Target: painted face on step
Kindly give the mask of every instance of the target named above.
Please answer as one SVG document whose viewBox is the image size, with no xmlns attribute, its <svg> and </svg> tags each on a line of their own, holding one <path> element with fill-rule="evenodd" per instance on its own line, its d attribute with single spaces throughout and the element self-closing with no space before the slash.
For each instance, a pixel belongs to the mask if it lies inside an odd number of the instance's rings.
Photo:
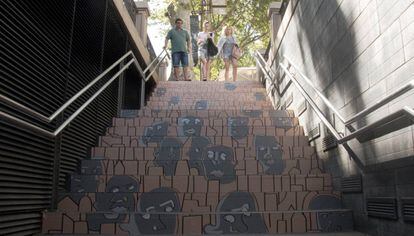
<svg viewBox="0 0 414 236">
<path fill-rule="evenodd" d="M 175 175 L 175 171 L 176 169 L 177 163 L 181 158 L 181 148 L 182 144 L 181 143 L 178 139 L 174 138 L 166 138 L 161 141 L 160 146 L 154 153 L 155 157 L 155 163 L 159 166 L 163 167 L 165 176 L 170 176 Z"/>
<path fill-rule="evenodd" d="M 180 100 L 181 100 L 179 96 L 175 96 L 171 97 L 168 104 L 170 105 L 168 106 L 175 106 L 179 104 Z"/>
<path fill-rule="evenodd" d="M 225 197 L 221 200 L 217 207 L 216 212 L 226 212 L 226 214 L 216 214 L 216 225 L 206 225 L 204 229 L 204 233 L 209 234 L 224 234 L 247 233 L 266 233 L 267 229 L 262 217 L 259 213 L 250 213 L 257 211 L 254 198 L 250 193 L 246 192 L 241 192 L 237 191 L 231 193 Z"/>
<path fill-rule="evenodd" d="M 113 176 L 109 181 L 107 185 L 105 193 L 97 193 L 97 204 L 95 204 L 96 208 L 101 211 L 108 211 L 118 213 L 124 213 L 128 211 L 134 210 L 134 197 L 133 193 L 137 193 L 139 190 L 139 182 L 131 177 L 127 176 Z"/>
<path fill-rule="evenodd" d="M 259 110 L 242 110 L 242 114 L 248 117 L 252 117 L 256 118 L 257 117 L 261 117 L 263 115 L 263 111 Z"/>
<path fill-rule="evenodd" d="M 168 89 L 162 87 L 161 88 L 157 88 L 155 94 L 153 94 L 157 97 L 160 97 L 165 95 L 166 94 L 166 90 Z"/>
<path fill-rule="evenodd" d="M 163 187 L 155 189 L 150 192 L 143 193 L 139 200 L 139 211 L 144 213 L 140 214 L 136 214 L 135 218 L 138 229 L 141 234 L 174 234 L 176 231 L 177 220 L 176 215 L 172 214 L 161 214 L 164 213 L 168 213 L 179 212 L 181 208 L 179 202 L 177 194 L 174 190 L 170 188 Z M 161 213 L 159 214 L 153 214 L 155 213 Z"/>
<path fill-rule="evenodd" d="M 126 213 L 134 210 L 135 202 L 135 198 L 133 193 L 137 193 L 139 190 L 139 182 L 136 180 L 128 176 L 113 176 L 108 182 L 106 187 L 105 192 L 96 192 L 96 201 L 94 205 L 96 210 L 98 213 L 93 213 L 87 214 L 87 221 L 89 230 L 96 231 L 100 231 L 102 224 L 115 223 L 120 223 L 124 221 L 126 217 Z M 99 213 L 104 211 L 105 213 Z"/>
<path fill-rule="evenodd" d="M 189 117 L 178 118 L 179 132 L 179 136 L 184 136 L 188 137 L 195 136 L 200 136 L 202 125 L 203 127 L 203 121 L 201 118 L 189 116 Z"/>
<path fill-rule="evenodd" d="M 255 143 L 256 157 L 259 161 L 263 169 L 265 174 L 278 174 L 276 175 L 282 174 L 284 169 L 285 169 L 285 165 L 282 159 L 283 155 L 282 149 L 281 145 L 277 142 L 275 137 L 271 136 L 255 136 L 254 143 Z"/>
<path fill-rule="evenodd" d="M 249 119 L 248 117 L 230 117 L 229 119 L 228 117 L 229 136 L 230 136 L 236 139 L 241 139 L 247 137 L 249 131 L 248 127 Z"/>
<path fill-rule="evenodd" d="M 208 180 L 219 180 L 221 184 L 229 183 L 235 180 L 234 156 L 233 149 L 229 147 L 223 146 L 215 146 L 211 147 L 207 147 L 205 150 L 202 161 L 205 175 Z"/>
<path fill-rule="evenodd" d="M 204 175 L 204 171 L 202 159 L 203 159 L 203 152 L 204 154 L 206 148 L 210 145 L 210 142 L 208 138 L 204 137 L 193 137 L 191 141 L 191 145 L 188 154 L 190 158 L 189 163 L 190 168 L 196 168 L 198 171 L 199 175 Z"/>
<path fill-rule="evenodd" d="M 83 160 L 81 166 L 81 174 L 88 175 L 102 175 L 103 173 L 102 161 L 98 160 Z"/>
<path fill-rule="evenodd" d="M 142 138 L 144 144 L 147 144 L 151 142 L 160 142 L 166 135 L 167 137 L 168 127 L 168 122 L 154 122 L 150 127 L 146 127 L 144 132 L 144 136 Z"/>
<path fill-rule="evenodd" d="M 236 89 L 238 87 L 233 83 L 225 83 L 224 86 L 226 90 L 232 91 Z"/>
<path fill-rule="evenodd" d="M 254 94 L 256 101 L 264 101 L 265 99 L 265 95 L 264 94 L 260 92 L 257 92 Z"/>
<path fill-rule="evenodd" d="M 208 101 L 206 100 L 200 100 L 196 102 L 195 106 L 195 110 L 206 110 L 208 107 Z"/>
</svg>

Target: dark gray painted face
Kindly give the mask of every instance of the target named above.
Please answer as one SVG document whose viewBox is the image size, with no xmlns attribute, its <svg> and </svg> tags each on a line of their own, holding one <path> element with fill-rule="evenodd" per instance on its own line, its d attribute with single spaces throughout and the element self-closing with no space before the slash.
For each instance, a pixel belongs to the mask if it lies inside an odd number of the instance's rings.
<svg viewBox="0 0 414 236">
<path fill-rule="evenodd" d="M 133 193 L 137 193 L 139 190 L 139 183 L 134 179 L 128 176 L 113 176 L 109 181 L 107 185 L 105 193 L 96 193 L 97 199 L 95 206 L 98 211 L 108 211 L 118 213 L 124 213 L 128 211 L 134 210 L 134 197 Z"/>
<path fill-rule="evenodd" d="M 178 118 L 179 132 L 179 136 L 184 136 L 188 137 L 195 136 L 200 136 L 202 125 L 203 127 L 203 119 L 201 118 L 189 116 L 189 117 Z"/>
<path fill-rule="evenodd" d="M 206 100 L 200 100 L 196 102 L 195 106 L 195 110 L 206 110 L 208 107 L 208 101 Z"/>
<path fill-rule="evenodd" d="M 231 193 L 221 200 L 217 207 L 216 212 L 229 212 L 226 214 L 216 214 L 216 225 L 206 225 L 203 231 L 207 234 L 224 234 L 247 233 L 266 233 L 267 229 L 262 217 L 259 213 L 250 213 L 257 211 L 254 199 L 250 193 L 246 192 L 240 192 L 236 191 Z"/>
<path fill-rule="evenodd" d="M 204 153 L 206 148 L 210 145 L 210 141 L 208 138 L 204 137 L 193 137 L 192 140 L 191 146 L 188 154 L 190 158 L 189 163 L 190 168 L 196 168 L 198 171 L 199 175 L 204 175 L 204 170 L 202 161 L 203 157 L 203 153 Z"/>
<path fill-rule="evenodd" d="M 166 88 L 157 88 L 155 95 L 156 97 L 160 97 L 165 95 L 167 90 Z"/>
<path fill-rule="evenodd" d="M 97 192 L 98 182 L 98 177 L 94 175 L 71 175 L 70 188 L 72 193 L 73 192 L 78 193 Z"/>
<path fill-rule="evenodd" d="M 168 131 L 168 127 L 169 123 L 167 122 L 156 122 L 152 124 L 152 126 L 146 128 L 144 134 L 144 135 L 142 138 L 144 144 L 147 144 L 151 142 L 159 142 L 166 136 L 167 136 Z"/>
<path fill-rule="evenodd" d="M 102 163 L 100 160 L 83 160 L 81 166 L 81 174 L 90 175 L 101 175 L 103 174 L 103 170 Z"/>
<path fill-rule="evenodd" d="M 98 179 L 96 175 L 71 175 L 70 178 L 70 191 L 69 193 L 61 194 L 59 196 L 59 201 L 64 198 L 68 196 L 74 202 L 78 204 L 80 204 L 80 202 L 85 195 L 89 192 L 95 192 L 97 191 L 98 183 Z"/>
<path fill-rule="evenodd" d="M 231 83 L 225 83 L 224 85 L 226 90 L 232 91 L 236 89 L 237 87 L 235 84 Z"/>
<path fill-rule="evenodd" d="M 230 117 L 229 119 L 228 117 L 229 135 L 230 136 L 236 139 L 241 139 L 247 137 L 249 131 L 248 127 L 249 119 L 248 117 Z"/>
<path fill-rule="evenodd" d="M 177 105 L 178 105 L 180 101 L 181 100 L 179 96 L 175 96 L 171 97 L 168 104 L 170 105 L 168 106 Z"/>
<path fill-rule="evenodd" d="M 348 211 L 344 211 L 346 212 L 318 212 L 317 216 L 318 226 L 319 230 L 323 232 L 346 232 L 353 231 L 353 223 L 352 212 Z"/>
<path fill-rule="evenodd" d="M 259 161 L 263 168 L 265 174 L 278 174 L 276 175 L 282 174 L 284 169 L 285 169 L 285 165 L 282 159 L 283 155 L 282 149 L 281 145 L 277 142 L 275 137 L 271 136 L 255 136 L 255 141 L 254 139 L 256 153 L 256 157 Z"/>
<path fill-rule="evenodd" d="M 272 124 L 277 127 L 290 128 L 294 126 L 293 119 L 289 117 L 272 117 L 271 120 L 272 120 Z"/>
<path fill-rule="evenodd" d="M 203 159 L 202 161 L 205 175 L 208 180 L 219 180 L 221 184 L 225 184 L 234 181 L 236 177 L 235 175 L 234 160 L 233 162 L 234 156 L 233 149 L 229 147 L 223 146 L 215 146 L 211 147 L 207 147 L 203 155 Z"/>
<path fill-rule="evenodd" d="M 256 92 L 254 95 L 256 99 L 256 101 L 264 101 L 265 99 L 265 95 L 264 94 L 260 92 Z"/>
<path fill-rule="evenodd" d="M 257 117 L 261 117 L 263 115 L 263 111 L 259 110 L 242 110 L 242 114 L 248 117 L 256 118 Z"/>
<path fill-rule="evenodd" d="M 138 229 L 141 234 L 173 234 L 176 232 L 176 228 L 177 222 L 176 215 L 172 214 L 150 214 L 153 213 L 165 213 L 179 212 L 181 209 L 177 194 L 174 190 L 170 188 L 163 187 L 155 189 L 150 192 L 144 193 L 141 196 L 139 200 L 139 211 L 148 213 L 146 214 L 136 214 L 135 218 Z"/>
<path fill-rule="evenodd" d="M 155 156 L 155 162 L 158 166 L 162 166 L 164 169 L 164 173 L 166 176 L 170 176 L 175 175 L 176 166 L 179 159 L 180 161 L 181 157 L 181 148 L 182 144 L 181 143 L 178 139 L 174 138 L 166 138 L 161 141 L 160 146 L 154 154 Z"/>
</svg>

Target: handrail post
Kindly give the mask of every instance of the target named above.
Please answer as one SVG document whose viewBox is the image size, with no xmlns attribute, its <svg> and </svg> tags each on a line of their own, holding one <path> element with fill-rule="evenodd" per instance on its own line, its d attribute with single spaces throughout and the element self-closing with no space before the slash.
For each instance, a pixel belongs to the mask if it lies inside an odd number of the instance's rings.
<svg viewBox="0 0 414 236">
<path fill-rule="evenodd" d="M 141 111 L 144 108 L 145 104 L 145 86 L 146 82 L 144 78 L 142 78 L 141 82 L 141 86 L 140 107 Z"/>
<path fill-rule="evenodd" d="M 52 192 L 50 210 L 54 211 L 57 209 L 58 203 L 58 192 L 59 188 L 60 170 L 61 150 L 62 133 L 60 133 L 56 136 L 54 144 L 54 154 L 52 178 Z"/>
</svg>

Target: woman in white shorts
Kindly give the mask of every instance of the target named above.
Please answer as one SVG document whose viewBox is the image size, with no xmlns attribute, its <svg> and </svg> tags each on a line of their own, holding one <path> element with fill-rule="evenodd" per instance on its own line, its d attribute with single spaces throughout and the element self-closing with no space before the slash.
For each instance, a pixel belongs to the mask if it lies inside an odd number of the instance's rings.
<svg viewBox="0 0 414 236">
<path fill-rule="evenodd" d="M 213 38 L 213 32 L 210 31 L 210 24 L 207 20 L 203 25 L 203 31 L 198 33 L 197 41 L 198 45 L 198 55 L 199 59 L 201 62 L 202 78 L 200 78 L 204 81 L 205 81 L 209 80 L 210 74 L 210 70 L 211 58 L 208 54 L 207 45 L 207 39 L 209 38 Z"/>
</svg>

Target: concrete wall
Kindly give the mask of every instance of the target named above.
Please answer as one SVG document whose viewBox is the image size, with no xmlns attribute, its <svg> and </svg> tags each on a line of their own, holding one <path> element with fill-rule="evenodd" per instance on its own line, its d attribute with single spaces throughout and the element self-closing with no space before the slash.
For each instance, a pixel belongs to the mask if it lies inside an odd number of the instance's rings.
<svg viewBox="0 0 414 236">
<path fill-rule="evenodd" d="M 274 70 L 282 55 L 287 56 L 312 80 L 319 90 L 323 92 L 346 119 L 394 91 L 414 78 L 414 0 L 291 0 L 288 6 L 280 27 L 272 44 L 271 55 Z M 354 209 L 357 225 L 361 230 L 368 231 L 375 235 L 414 235 L 414 225 L 405 224 L 402 220 L 396 221 L 379 220 L 365 217 L 364 197 L 387 195 L 398 198 L 408 196 L 414 197 L 413 191 L 400 191 L 400 186 L 413 190 L 414 185 L 407 185 L 406 178 L 414 179 L 413 171 L 405 171 L 406 175 L 402 178 L 397 176 L 402 167 L 414 169 L 407 157 L 414 156 L 414 127 L 410 126 L 365 143 L 354 141 L 349 142 L 350 147 L 366 166 L 380 166 L 364 173 L 364 194 L 344 195 L 346 205 Z M 321 123 L 321 137 L 312 142 L 316 147 L 320 157 L 325 161 L 326 166 L 336 178 L 335 182 L 337 186 L 341 177 L 362 173 L 346 150 L 342 146 L 327 152 L 322 152 L 322 140 L 326 133 L 326 129 L 309 107 L 299 118 L 306 131 L 313 129 L 317 124 Z M 356 129 L 372 122 L 405 106 L 414 107 L 414 90 L 384 106 L 362 121 L 353 125 Z M 304 99 L 292 85 L 280 101 L 285 101 L 293 94 L 293 103 L 287 108 L 295 110 L 296 114 Z M 334 123 L 338 131 L 345 131 L 343 125 L 331 118 L 333 113 L 322 105 L 324 114 Z M 375 181 L 381 172 L 388 173 L 389 181 Z M 323 104 L 318 99 L 317 104 Z"/>
</svg>

